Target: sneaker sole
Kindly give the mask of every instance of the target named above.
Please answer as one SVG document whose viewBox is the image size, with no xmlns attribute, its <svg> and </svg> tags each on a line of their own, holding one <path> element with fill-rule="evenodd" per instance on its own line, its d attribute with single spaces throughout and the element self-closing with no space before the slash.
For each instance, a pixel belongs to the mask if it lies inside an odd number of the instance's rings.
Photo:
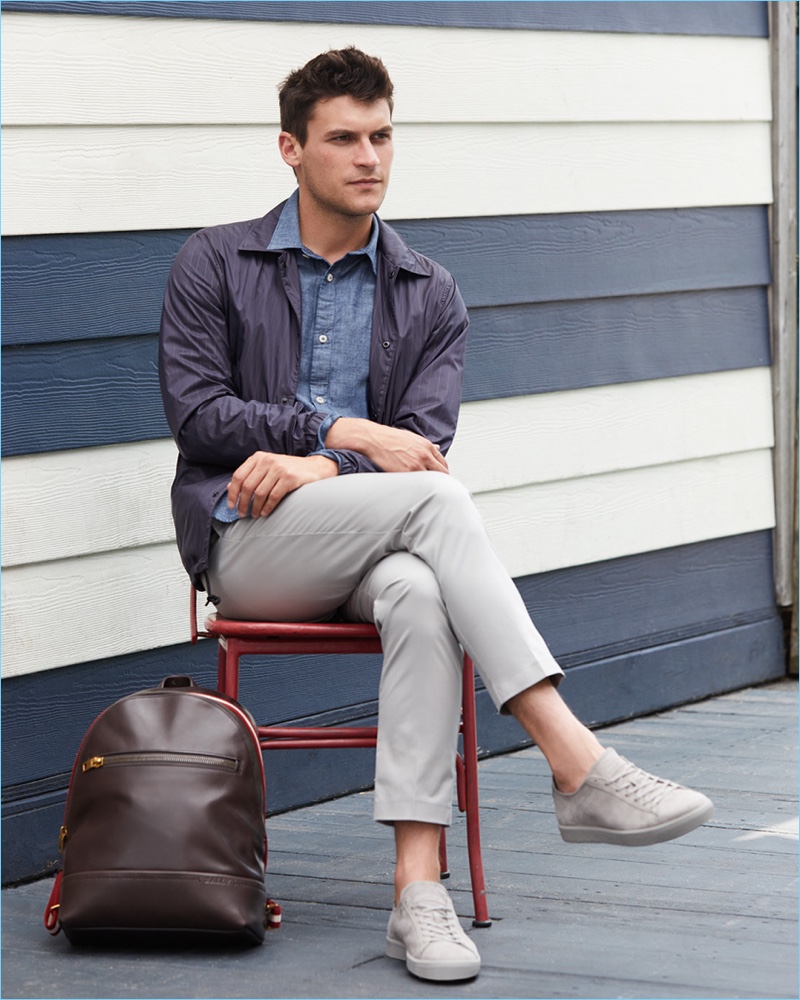
<svg viewBox="0 0 800 1000">
<path fill-rule="evenodd" d="M 405 947 L 401 942 L 386 938 L 386 955 L 394 959 L 405 961 L 408 971 L 419 978 L 436 981 L 451 981 L 468 979 L 476 977 L 480 970 L 480 959 L 468 960 L 457 962 L 427 962 L 423 960 L 419 960 L 407 955 Z"/>
<path fill-rule="evenodd" d="M 600 827 L 559 827 L 563 841 L 575 843 L 604 843 L 627 846 L 646 846 L 675 839 L 688 833 L 709 820 L 715 811 L 712 803 L 705 803 L 693 811 L 657 826 L 628 831 L 613 830 Z"/>
</svg>

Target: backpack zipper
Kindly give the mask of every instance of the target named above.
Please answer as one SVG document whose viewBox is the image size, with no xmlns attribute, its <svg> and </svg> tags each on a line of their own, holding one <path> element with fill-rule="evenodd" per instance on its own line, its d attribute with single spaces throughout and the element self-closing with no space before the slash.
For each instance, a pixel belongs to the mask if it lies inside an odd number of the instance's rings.
<svg viewBox="0 0 800 1000">
<path fill-rule="evenodd" d="M 108 766 L 139 764 L 165 764 L 188 765 L 213 768 L 217 767 L 231 771 L 237 771 L 240 763 L 234 758 L 224 757 L 197 753 L 165 752 L 153 751 L 155 752 L 121 752 L 87 758 L 82 764 L 82 773 Z"/>
<path fill-rule="evenodd" d="M 223 695 L 215 693 L 203 693 L 192 691 L 195 695 L 217 703 L 221 705 L 239 719 L 255 745 L 255 762 L 261 778 L 262 804 L 265 805 L 266 791 L 265 769 L 257 729 L 251 718 L 242 708 Z M 95 725 L 114 705 L 110 705 L 100 712 L 84 735 L 73 765 L 65 806 L 64 824 L 60 827 L 58 845 L 59 852 L 63 853 L 69 833 L 66 823 L 69 812 L 70 804 L 81 755 Z M 267 842 L 265 829 L 265 842 L 264 847 L 265 869 L 267 864 Z M 137 693 L 127 697 L 136 697 Z"/>
</svg>

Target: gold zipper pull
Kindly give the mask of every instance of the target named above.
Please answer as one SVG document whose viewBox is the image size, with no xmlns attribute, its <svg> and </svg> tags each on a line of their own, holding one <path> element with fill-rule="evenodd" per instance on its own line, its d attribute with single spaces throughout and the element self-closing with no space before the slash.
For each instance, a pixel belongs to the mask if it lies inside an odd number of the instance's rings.
<svg viewBox="0 0 800 1000">
<path fill-rule="evenodd" d="M 86 760 L 82 765 L 82 770 L 84 773 L 92 769 L 96 769 L 102 767 L 104 763 L 104 757 L 100 756 L 95 756 Z"/>
<path fill-rule="evenodd" d="M 58 844 L 58 848 L 59 852 L 63 852 L 65 844 L 67 839 L 68 833 L 67 827 L 62 825 L 60 828 Z"/>
</svg>

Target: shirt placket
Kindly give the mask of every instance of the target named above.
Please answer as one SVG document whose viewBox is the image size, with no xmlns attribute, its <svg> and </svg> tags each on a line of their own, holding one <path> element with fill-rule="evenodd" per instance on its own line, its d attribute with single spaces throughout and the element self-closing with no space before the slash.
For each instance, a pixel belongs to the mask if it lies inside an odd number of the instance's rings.
<svg viewBox="0 0 800 1000">
<path fill-rule="evenodd" d="M 316 322 L 313 334 L 309 387 L 312 402 L 318 407 L 325 406 L 329 402 L 331 371 L 332 349 L 332 339 L 336 315 L 336 280 L 333 266 L 325 269 L 320 281 L 317 300 Z"/>
</svg>

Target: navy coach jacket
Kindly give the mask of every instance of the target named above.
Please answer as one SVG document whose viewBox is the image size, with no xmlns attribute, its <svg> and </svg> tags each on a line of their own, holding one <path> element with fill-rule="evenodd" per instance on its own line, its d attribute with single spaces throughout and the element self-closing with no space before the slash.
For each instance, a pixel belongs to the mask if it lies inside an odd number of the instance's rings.
<svg viewBox="0 0 800 1000">
<path fill-rule="evenodd" d="M 294 252 L 267 250 L 283 204 L 261 219 L 208 228 L 192 235 L 176 257 L 166 286 L 159 341 L 159 372 L 166 417 L 180 453 L 171 497 L 178 547 L 185 567 L 197 589 L 205 589 L 213 509 L 236 468 L 257 450 L 303 456 L 318 450 L 317 432 L 327 413 L 307 410 L 295 399 L 301 355 L 301 291 Z M 369 407 L 372 420 L 417 432 L 447 451 L 455 433 L 462 384 L 467 312 L 454 280 L 444 268 L 409 248 L 394 230 L 379 220 L 378 264 L 369 365 Z M 340 474 L 381 471 L 362 454 L 339 450 Z"/>
</svg>

